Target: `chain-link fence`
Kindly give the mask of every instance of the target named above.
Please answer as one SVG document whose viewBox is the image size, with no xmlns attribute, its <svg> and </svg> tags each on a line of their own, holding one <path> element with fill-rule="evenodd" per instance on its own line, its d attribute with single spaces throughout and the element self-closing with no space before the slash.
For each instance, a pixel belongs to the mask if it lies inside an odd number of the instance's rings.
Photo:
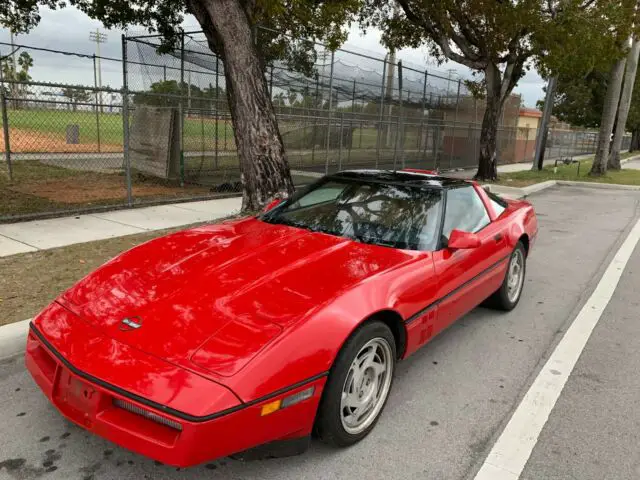
<svg viewBox="0 0 640 480">
<path fill-rule="evenodd" d="M 152 36 L 122 38 L 122 60 L 19 46 L 23 52 L 31 49 L 51 55 L 72 55 L 93 77 L 93 86 L 0 78 L 0 105 L 2 112 L 1 150 L 5 158 L 0 172 L 0 222 L 33 216 L 221 196 L 240 193 L 240 169 L 229 108 L 223 62 L 210 52 L 201 33 L 185 34 L 180 47 L 166 54 L 158 54 L 159 38 Z M 443 171 L 476 166 L 484 102 L 473 98 L 461 79 L 353 48 L 333 52 L 315 44 L 315 61 L 306 75 L 284 63 L 275 61 L 265 67 L 265 75 L 296 185 L 306 184 L 324 173 L 351 168 L 438 168 Z M 537 130 L 520 126 L 520 97 L 512 96 L 507 102 L 498 133 L 498 163 L 532 162 Z M 558 158 L 595 152 L 596 133 L 552 130 L 547 141 L 546 158 Z M 99 61 L 119 68 L 122 83 L 112 88 L 99 85 Z"/>
</svg>

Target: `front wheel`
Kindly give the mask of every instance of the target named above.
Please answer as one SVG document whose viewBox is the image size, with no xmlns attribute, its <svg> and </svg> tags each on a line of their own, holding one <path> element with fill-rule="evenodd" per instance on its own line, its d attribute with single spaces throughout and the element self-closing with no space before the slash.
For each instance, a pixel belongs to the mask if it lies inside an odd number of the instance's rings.
<svg viewBox="0 0 640 480">
<path fill-rule="evenodd" d="M 349 446 L 361 440 L 373 429 L 386 403 L 392 384 L 396 358 L 395 340 L 388 326 L 381 322 L 375 321 L 362 325 L 346 342 L 339 354 L 330 373 L 323 395 L 316 422 L 316 430 L 321 440 L 336 447 Z"/>
<path fill-rule="evenodd" d="M 511 254 L 507 271 L 501 287 L 486 301 L 486 305 L 490 307 L 508 311 L 512 310 L 519 302 L 522 292 L 526 270 L 526 252 L 522 242 L 519 241 Z"/>
</svg>

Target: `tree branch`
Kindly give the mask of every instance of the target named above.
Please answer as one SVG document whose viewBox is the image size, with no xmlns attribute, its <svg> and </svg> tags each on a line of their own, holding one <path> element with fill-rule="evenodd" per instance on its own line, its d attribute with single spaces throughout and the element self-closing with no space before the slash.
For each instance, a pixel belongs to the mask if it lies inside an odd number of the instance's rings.
<svg viewBox="0 0 640 480">
<path fill-rule="evenodd" d="M 222 42 L 216 33 L 210 17 L 204 5 L 197 0 L 186 0 L 186 10 L 194 16 L 201 26 L 205 35 L 209 47 L 214 53 L 220 57 L 223 57 L 224 51 L 223 53 Z"/>
<path fill-rule="evenodd" d="M 435 23 L 429 19 L 422 16 L 418 16 L 411 8 L 407 0 L 397 0 L 408 19 L 415 24 L 423 27 L 429 36 L 440 48 L 444 56 L 451 60 L 464 65 L 475 70 L 481 70 L 486 66 L 486 61 L 480 60 L 479 56 L 471 51 L 469 43 L 453 32 L 452 39 L 465 55 L 461 55 L 453 51 L 449 43 L 448 37 L 436 27 Z M 458 37 L 459 45 L 456 41 L 455 37 Z"/>
<path fill-rule="evenodd" d="M 473 47 L 469 41 L 464 37 L 459 35 L 452 31 L 450 35 L 453 41 L 460 50 L 469 60 L 474 61 L 478 61 L 480 58 L 479 54 L 473 51 Z"/>
<path fill-rule="evenodd" d="M 458 24 L 463 35 L 470 43 L 476 47 L 482 52 L 486 54 L 486 45 L 482 38 L 477 36 L 474 32 L 468 16 L 463 12 L 453 11 L 451 14 Z"/>
<path fill-rule="evenodd" d="M 524 70 L 524 65 L 528 57 L 523 54 L 517 57 L 514 62 L 508 63 L 503 76 L 501 87 L 501 99 L 504 101 L 511 93 L 513 89 L 523 74 Z"/>
</svg>

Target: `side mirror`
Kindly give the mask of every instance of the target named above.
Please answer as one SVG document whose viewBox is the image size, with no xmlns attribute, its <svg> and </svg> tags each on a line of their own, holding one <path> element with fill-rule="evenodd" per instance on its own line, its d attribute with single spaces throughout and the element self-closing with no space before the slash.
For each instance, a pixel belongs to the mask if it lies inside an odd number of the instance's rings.
<svg viewBox="0 0 640 480">
<path fill-rule="evenodd" d="M 280 199 L 275 199 L 266 205 L 263 209 L 263 213 L 265 213 L 271 210 L 280 204 L 283 201 Z"/>
<path fill-rule="evenodd" d="M 447 246 L 451 249 L 455 250 L 462 249 L 471 249 L 478 248 L 481 244 L 479 237 L 473 233 L 454 229 L 451 231 Z"/>
</svg>

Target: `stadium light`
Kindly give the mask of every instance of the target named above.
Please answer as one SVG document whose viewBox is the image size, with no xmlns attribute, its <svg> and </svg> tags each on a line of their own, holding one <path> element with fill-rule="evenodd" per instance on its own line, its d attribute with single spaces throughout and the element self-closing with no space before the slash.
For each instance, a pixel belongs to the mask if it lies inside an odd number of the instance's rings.
<svg viewBox="0 0 640 480">
<path fill-rule="evenodd" d="M 89 38 L 91 41 L 96 43 L 97 76 L 97 81 L 95 86 L 98 88 L 102 88 L 101 74 L 100 51 L 100 43 L 106 43 L 107 39 L 107 35 L 99 31 L 99 27 L 95 29 L 97 30 L 89 32 Z M 104 111 L 103 110 L 102 101 L 102 92 L 98 90 L 97 94 L 97 98 L 99 99 L 100 108 L 100 112 Z M 96 62 L 94 62 L 94 79 L 96 72 Z"/>
</svg>

